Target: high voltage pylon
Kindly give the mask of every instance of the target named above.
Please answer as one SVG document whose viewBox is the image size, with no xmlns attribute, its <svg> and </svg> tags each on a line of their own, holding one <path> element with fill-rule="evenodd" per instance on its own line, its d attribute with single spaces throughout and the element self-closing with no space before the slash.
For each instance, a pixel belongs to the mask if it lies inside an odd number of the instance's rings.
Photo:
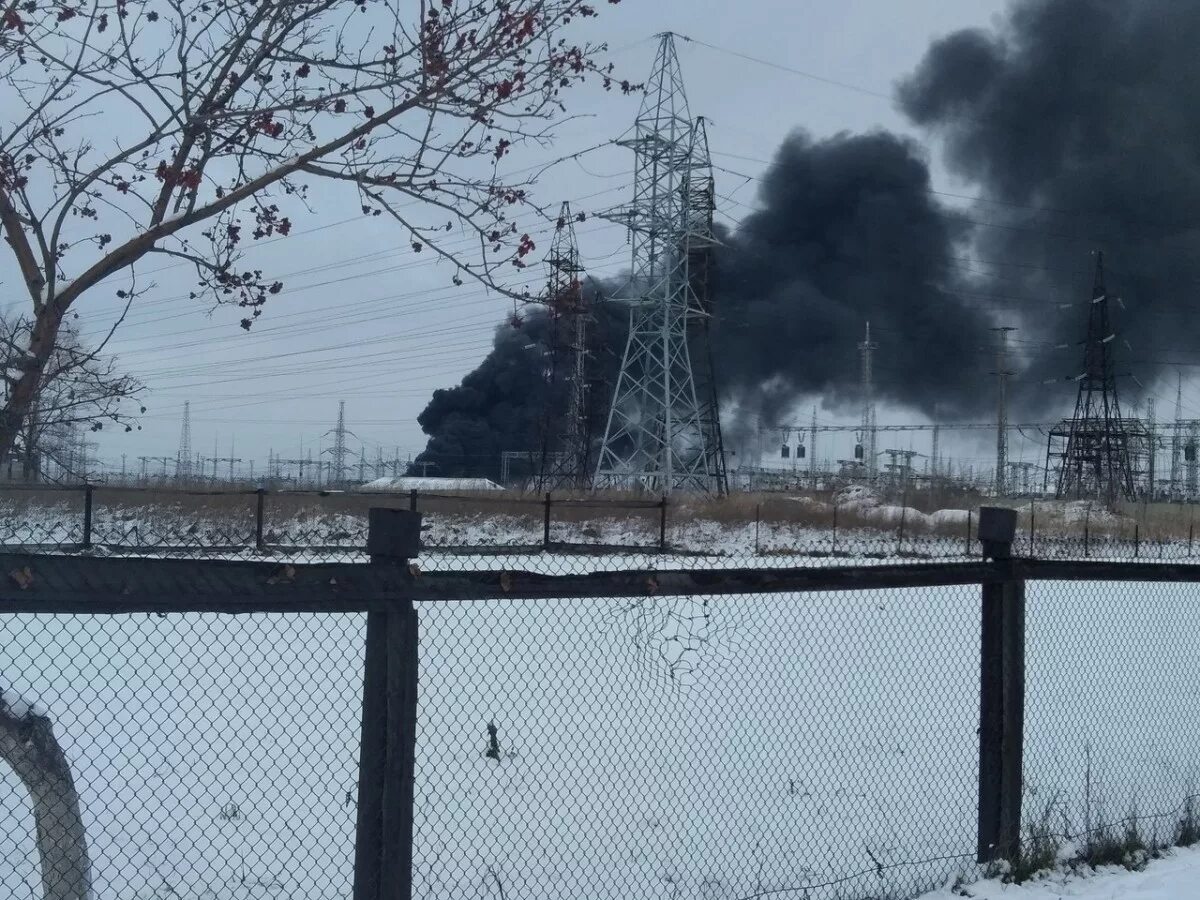
<svg viewBox="0 0 1200 900">
<path fill-rule="evenodd" d="M 345 416 L 345 401 L 340 401 L 337 424 L 331 432 L 327 432 L 326 436 L 332 435 L 335 439 L 333 444 L 326 452 L 330 455 L 328 484 L 342 484 L 348 479 L 347 459 L 348 451 L 346 441 L 348 435 L 354 436 L 346 429 Z"/>
<path fill-rule="evenodd" d="M 1135 499 L 1137 495 L 1136 470 L 1138 461 L 1144 459 L 1147 441 L 1144 425 L 1138 421 L 1123 419 L 1120 408 L 1112 347 L 1115 337 L 1110 320 L 1110 299 L 1106 288 L 1102 253 L 1098 253 L 1085 345 L 1084 372 L 1078 377 L 1079 389 L 1074 415 L 1049 433 L 1047 471 L 1055 457 L 1059 462 L 1056 496 L 1060 498 L 1097 499 L 1110 503 L 1118 499 Z"/>
<path fill-rule="evenodd" d="M 177 452 L 175 478 L 182 481 L 189 479 L 192 474 L 192 460 L 190 410 L 190 402 L 185 402 L 184 407 L 180 439 Z"/>
<path fill-rule="evenodd" d="M 544 410 L 541 460 L 539 476 L 541 490 L 586 487 L 590 476 L 591 436 L 587 375 L 588 335 L 592 314 L 580 280 L 583 272 L 574 227 L 574 218 L 569 203 L 563 203 L 546 263 L 551 273 L 544 295 L 536 301 L 544 304 L 549 318 L 549 347 L 550 357 L 548 399 Z M 558 396 L 560 384 L 566 397 Z"/>
<path fill-rule="evenodd" d="M 703 123 L 691 120 L 672 33 L 662 34 L 657 57 L 632 138 L 618 142 L 635 151 L 634 198 L 630 205 L 606 217 L 629 227 L 633 270 L 628 286 L 614 299 L 630 307 L 630 327 L 596 469 L 595 486 L 640 487 L 665 494 L 678 489 L 722 493 L 726 484 L 715 383 L 710 371 L 697 380 L 695 365 L 708 366 L 707 345 L 696 361 L 692 351 L 706 342 L 711 303 L 696 292 L 707 287 L 707 272 L 713 244 L 712 221 L 712 170 Z"/>
</svg>

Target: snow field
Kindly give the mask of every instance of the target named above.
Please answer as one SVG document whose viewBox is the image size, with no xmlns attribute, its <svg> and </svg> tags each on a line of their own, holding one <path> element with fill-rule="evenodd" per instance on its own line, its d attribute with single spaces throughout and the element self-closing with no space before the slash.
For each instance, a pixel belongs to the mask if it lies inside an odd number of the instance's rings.
<svg viewBox="0 0 1200 900">
<path fill-rule="evenodd" d="M 1200 895 L 1200 852 L 1195 849 L 1176 849 L 1164 858 L 1151 861 L 1143 871 L 1129 871 L 1123 868 L 1104 867 L 1094 871 L 1070 867 L 1063 867 L 1022 885 L 1006 884 L 999 880 L 987 880 L 961 888 L 948 887 L 926 895 L 920 900 L 1192 900 Z"/>
<path fill-rule="evenodd" d="M 773 892 L 778 897 L 910 896 L 974 867 L 978 702 L 978 587 L 685 599 L 491 602 L 423 607 L 414 867 L 417 896 L 433 898 L 664 898 L 730 900 Z M 0 617 L 0 676 L 12 691 L 47 708 L 76 771 L 94 862 L 97 900 L 348 899 L 351 884 L 364 619 L 358 615 L 184 616 Z M 1192 684 L 1200 647 L 1195 586 L 1039 583 L 1028 588 L 1027 814 L 1052 806 L 1054 827 L 1073 831 L 1138 812 L 1146 836 L 1168 837 L 1183 797 L 1195 792 L 1200 703 Z M 38 880 L 27 799 L 14 775 L 0 772 L 0 892 L 26 897 Z M 491 722 L 497 726 L 499 760 L 485 756 Z"/>
</svg>

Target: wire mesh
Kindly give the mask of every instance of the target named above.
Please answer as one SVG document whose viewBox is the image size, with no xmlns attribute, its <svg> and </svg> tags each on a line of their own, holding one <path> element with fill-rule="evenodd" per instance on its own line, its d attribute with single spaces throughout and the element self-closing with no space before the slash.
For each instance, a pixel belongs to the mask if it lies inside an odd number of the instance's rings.
<svg viewBox="0 0 1200 900">
<path fill-rule="evenodd" d="M 363 617 L 354 615 L 277 615 L 223 616 L 193 613 L 174 615 L 86 616 L 0 615 L 0 747 L 9 755 L 21 750 L 3 743 L 31 715 L 46 715 L 70 766 L 84 825 L 95 900 L 254 900 L 283 897 L 319 900 L 350 897 L 353 873 L 362 681 Z M 7 755 L 0 763 L 0 895 L 14 898 L 43 897 L 32 796 L 41 796 L 17 777 Z"/>
<path fill-rule="evenodd" d="M 1121 836 L 1133 822 L 1140 840 L 1149 845 L 1173 844 L 1180 824 L 1189 817 L 1200 785 L 1200 700 L 1193 677 L 1200 662 L 1200 620 L 1197 616 L 1198 587 L 1192 583 L 1060 582 L 1031 582 L 1027 587 L 1026 651 L 1025 810 L 1031 827 L 1067 837 L 1082 846 Z"/>
<path fill-rule="evenodd" d="M 978 587 L 942 589 L 690 598 L 442 604 L 421 609 L 421 682 L 417 756 L 415 895 L 423 897 L 592 898 L 659 897 L 701 898 L 909 896 L 973 869 L 976 824 L 978 725 Z"/>
</svg>

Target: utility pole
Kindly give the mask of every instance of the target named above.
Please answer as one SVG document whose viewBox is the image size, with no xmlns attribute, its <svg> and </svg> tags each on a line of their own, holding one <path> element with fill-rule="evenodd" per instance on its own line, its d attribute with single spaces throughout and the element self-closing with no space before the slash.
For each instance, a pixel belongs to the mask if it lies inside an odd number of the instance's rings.
<svg viewBox="0 0 1200 900">
<path fill-rule="evenodd" d="M 185 402 L 184 407 L 180 439 L 176 459 L 176 481 L 183 482 L 189 480 L 191 476 L 191 462 L 192 458 L 191 441 L 190 402 Z"/>
<path fill-rule="evenodd" d="M 810 481 L 811 482 L 810 489 L 815 491 L 817 487 L 817 466 L 816 461 L 817 455 L 816 451 L 817 447 L 817 408 L 814 404 L 812 414 L 812 419 L 810 433 L 809 461 Z"/>
<path fill-rule="evenodd" d="M 1152 502 L 1155 498 L 1157 441 L 1156 402 L 1155 397 L 1150 397 L 1147 402 L 1148 459 L 1148 492 L 1147 499 Z"/>
<path fill-rule="evenodd" d="M 995 491 L 998 498 L 1004 497 L 1007 493 L 1008 423 L 1007 380 L 1012 373 L 1008 371 L 1007 356 L 1009 333 L 1016 329 L 1009 325 L 990 329 L 997 334 L 997 367 L 994 373 L 998 378 L 997 447 L 996 460 Z"/>
<path fill-rule="evenodd" d="M 940 467 L 940 432 L 941 428 L 940 417 L 940 404 L 934 403 L 934 418 L 931 439 L 931 452 L 928 466 L 931 484 L 937 481 Z"/>
<path fill-rule="evenodd" d="M 1177 395 L 1175 409 L 1175 419 L 1172 437 L 1169 494 L 1171 499 L 1178 499 L 1181 495 L 1181 475 L 1183 428 L 1182 384 L 1182 371 L 1177 371 Z"/>
<path fill-rule="evenodd" d="M 870 324 L 868 320 L 865 331 L 865 340 L 858 345 L 861 358 L 861 389 L 863 405 L 862 418 L 863 445 L 868 484 L 874 484 L 877 470 L 876 451 L 876 415 L 873 388 L 873 352 L 879 345 L 871 341 Z"/>
</svg>

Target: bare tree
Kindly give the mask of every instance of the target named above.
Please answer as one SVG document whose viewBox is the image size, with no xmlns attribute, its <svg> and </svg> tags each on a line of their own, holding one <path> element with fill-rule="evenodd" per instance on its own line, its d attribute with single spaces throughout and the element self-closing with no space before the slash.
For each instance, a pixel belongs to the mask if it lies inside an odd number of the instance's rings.
<svg viewBox="0 0 1200 900">
<path fill-rule="evenodd" d="M 33 401 L 15 442 L 13 456 L 20 461 L 22 478 L 36 481 L 44 471 L 46 461 L 54 462 L 62 469 L 83 476 L 85 472 L 73 472 L 75 450 L 83 434 L 102 430 L 107 425 L 114 425 L 128 432 L 135 430 L 135 414 L 145 409 L 132 404 L 143 387 L 139 380 L 121 370 L 115 357 L 102 353 L 105 342 L 97 349 L 88 348 L 71 322 L 63 322 L 49 360 L 43 368 Z M 15 382 L 27 364 L 26 353 L 34 323 L 24 316 L 11 321 L 0 317 L 0 364 L 7 380 L 6 388 Z"/>
<path fill-rule="evenodd" d="M 564 90 L 592 75 L 612 89 L 612 71 L 594 61 L 602 47 L 568 40 L 571 23 L 597 15 L 594 6 L 578 0 L 205 0 L 0 0 L 0 200 L 0 222 L 32 307 L 26 368 L 15 375 L 0 415 L 0 461 L 12 453 L 67 314 L 83 295 L 111 292 L 128 302 L 140 295 L 132 278 L 148 256 L 180 259 L 196 272 L 195 295 L 242 306 L 247 329 L 282 285 L 241 261 L 245 242 L 291 232 L 294 219 L 308 210 L 307 189 L 320 180 L 355 191 L 364 214 L 388 217 L 399 225 L 413 249 L 452 263 L 456 283 L 470 277 L 502 290 L 510 264 L 521 268 L 535 245 L 517 217 L 549 215 L 530 198 L 537 169 L 508 171 L 513 148 L 548 141 L 551 123 L 562 116 Z M 464 233 L 474 250 L 459 252 Z"/>
</svg>

